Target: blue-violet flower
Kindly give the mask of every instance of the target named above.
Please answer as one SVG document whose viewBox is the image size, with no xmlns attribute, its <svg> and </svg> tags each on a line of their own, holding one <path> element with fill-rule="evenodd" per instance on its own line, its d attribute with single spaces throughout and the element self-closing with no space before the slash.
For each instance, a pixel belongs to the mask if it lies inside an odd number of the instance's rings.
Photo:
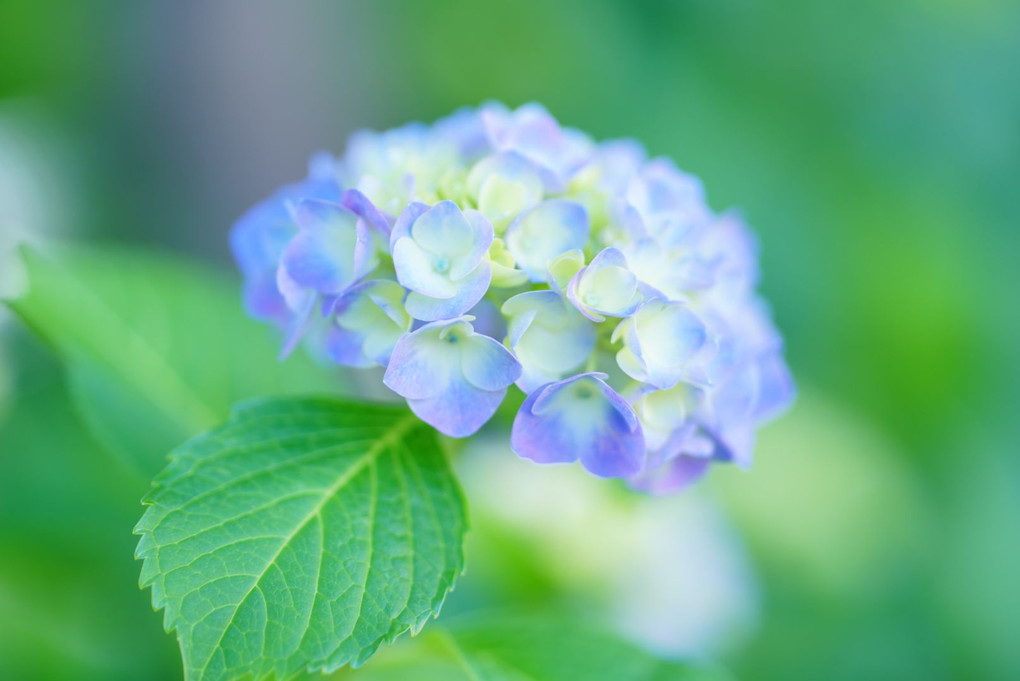
<svg viewBox="0 0 1020 681">
<path fill-rule="evenodd" d="M 783 357 L 783 341 L 756 289 L 759 277 L 756 241 L 738 212 L 711 210 L 701 181 L 665 158 L 650 158 L 635 140 L 594 141 L 582 132 L 562 127 L 543 106 L 529 103 L 515 110 L 489 102 L 477 109 L 462 109 L 432 125 L 414 123 L 382 133 L 363 131 L 353 135 L 343 156 L 315 155 L 305 180 L 283 188 L 248 211 L 234 226 L 230 244 L 244 279 L 244 305 L 250 316 L 274 324 L 282 333 L 284 355 L 300 342 L 324 359 L 349 367 L 384 367 L 382 381 L 424 421 L 452 438 L 472 435 L 494 416 L 510 389 L 524 397 L 509 434 L 511 447 L 521 457 L 539 463 L 577 463 L 597 476 L 623 478 L 634 488 L 662 494 L 688 485 L 719 464 L 750 465 L 757 429 L 791 405 L 796 390 Z"/>
</svg>

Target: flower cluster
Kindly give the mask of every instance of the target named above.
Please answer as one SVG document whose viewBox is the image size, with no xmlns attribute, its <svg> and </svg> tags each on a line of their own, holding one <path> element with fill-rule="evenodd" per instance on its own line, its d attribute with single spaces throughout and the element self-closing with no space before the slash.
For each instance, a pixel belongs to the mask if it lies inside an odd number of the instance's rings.
<svg viewBox="0 0 1020 681">
<path fill-rule="evenodd" d="M 635 488 L 668 492 L 699 478 L 713 462 L 749 463 L 756 426 L 790 404 L 794 388 L 782 357 L 782 342 L 756 292 L 757 258 L 754 239 L 736 213 L 717 214 L 708 207 L 701 183 L 664 158 L 648 159 L 641 145 L 631 141 L 597 142 L 558 123 L 539 104 L 510 109 L 488 103 L 477 110 L 462 110 L 429 126 L 414 124 L 382 133 L 358 132 L 342 158 L 315 156 L 306 180 L 283 188 L 245 214 L 234 227 L 231 245 L 244 277 L 244 297 L 248 313 L 283 329 L 285 354 L 308 338 L 331 360 L 350 367 L 384 367 L 383 381 L 423 420 L 453 438 L 471 435 L 491 418 L 513 384 L 527 395 L 512 426 L 511 446 L 518 455 L 542 463 L 578 461 L 597 476 L 626 478 Z"/>
</svg>

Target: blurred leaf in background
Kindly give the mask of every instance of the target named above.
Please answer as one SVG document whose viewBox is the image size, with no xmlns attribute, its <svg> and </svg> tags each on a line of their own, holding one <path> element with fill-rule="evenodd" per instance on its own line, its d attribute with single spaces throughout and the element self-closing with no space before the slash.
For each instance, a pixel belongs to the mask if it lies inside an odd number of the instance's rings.
<svg viewBox="0 0 1020 681">
<path fill-rule="evenodd" d="M 138 515 L 138 500 L 149 483 L 128 470 L 96 444 L 75 417 L 59 368 L 39 344 L 18 333 L 7 341 L 18 360 L 14 375 L 15 397 L 0 425 L 0 613 L 0 664 L 5 678 L 30 680 L 69 679 L 95 680 L 138 679 L 140 669 L 146 679 L 174 679 L 180 676 L 178 653 L 172 640 L 163 633 L 159 618 L 154 616 L 146 595 L 137 588 L 137 566 L 132 559 L 135 540 L 130 531 Z"/>
<path fill-rule="evenodd" d="M 9 303 L 22 319 L 53 344 L 67 366 L 70 390 L 86 422 L 109 449 L 151 477 L 164 465 L 166 454 L 177 445 L 224 420 L 232 404 L 249 397 L 303 393 L 333 393 L 342 385 L 338 372 L 314 364 L 302 353 L 283 363 L 276 359 L 279 343 L 267 330 L 246 317 L 239 307 L 235 281 L 190 262 L 139 250 L 106 248 L 72 250 L 52 258 L 26 249 L 27 293 Z"/>
<path fill-rule="evenodd" d="M 729 681 L 729 674 L 708 665 L 660 660 L 592 625 L 580 625 L 546 613 L 527 615 L 478 615 L 435 626 L 414 641 L 406 641 L 369 662 L 361 671 L 344 670 L 335 675 L 335 679 L 361 679 L 365 681 L 502 681 L 581 679 L 589 681 Z"/>
</svg>

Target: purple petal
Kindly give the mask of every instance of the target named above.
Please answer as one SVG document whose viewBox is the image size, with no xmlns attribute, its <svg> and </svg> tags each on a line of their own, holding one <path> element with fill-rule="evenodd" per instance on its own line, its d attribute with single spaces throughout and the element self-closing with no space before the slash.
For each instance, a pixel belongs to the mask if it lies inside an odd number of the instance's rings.
<svg viewBox="0 0 1020 681">
<path fill-rule="evenodd" d="M 361 192 L 356 189 L 348 189 L 343 194 L 339 203 L 360 217 L 388 243 L 391 231 L 390 222 L 384 214 L 376 208 L 372 202 Z"/>
<path fill-rule="evenodd" d="M 658 469 L 647 474 L 642 475 L 630 481 L 631 486 L 637 489 L 659 495 L 667 494 L 679 491 L 698 481 L 706 474 L 712 463 L 710 459 L 680 455 L 668 462 Z"/>
<path fill-rule="evenodd" d="M 254 318 L 275 323 L 281 326 L 290 316 L 291 312 L 277 286 L 276 279 L 276 268 L 262 271 L 248 275 L 243 283 L 243 302 L 246 312 Z"/>
<path fill-rule="evenodd" d="M 436 137 L 452 144 L 459 150 L 461 157 L 470 162 L 492 150 L 479 112 L 472 108 L 464 107 L 450 115 L 437 121 L 433 127 Z"/>
<path fill-rule="evenodd" d="M 401 238 L 411 236 L 411 227 L 419 217 L 429 210 L 429 206 L 419 202 L 412 202 L 405 207 L 396 220 L 391 230 L 389 246 L 392 252 L 395 242 Z"/>
<path fill-rule="evenodd" d="M 619 249 L 612 247 L 608 247 L 599 252 L 592 260 L 587 267 L 595 270 L 605 266 L 616 266 L 626 268 L 627 264 L 625 256 Z"/>
<path fill-rule="evenodd" d="M 472 324 L 476 332 L 494 339 L 500 341 L 507 336 L 508 330 L 506 319 L 500 313 L 498 308 L 490 301 L 484 297 L 466 313 L 475 318 Z"/>
<path fill-rule="evenodd" d="M 283 251 L 298 229 L 287 206 L 303 198 L 316 198 L 334 201 L 340 198 L 340 190 L 334 176 L 335 159 L 327 155 L 319 154 L 311 160 L 309 177 L 303 181 L 285 186 L 247 211 L 234 225 L 230 234 L 230 246 L 236 262 L 244 277 L 243 298 L 246 311 L 255 318 L 272 322 L 282 327 L 287 325 L 291 313 L 276 286 L 276 274 Z"/>
<path fill-rule="evenodd" d="M 451 380 L 461 380 L 460 355 L 444 347 L 438 336 L 438 332 L 453 325 L 466 323 L 463 317 L 425 325 L 401 338 L 393 349 L 383 380 L 384 384 L 398 394 L 410 400 L 428 399 L 440 395 Z"/>
<path fill-rule="evenodd" d="M 475 334 L 465 346 L 461 356 L 461 366 L 463 375 L 469 383 L 482 390 L 493 391 L 504 389 L 517 380 L 521 374 L 521 366 L 511 352 L 498 342 L 486 336 Z"/>
<path fill-rule="evenodd" d="M 759 422 L 770 420 L 777 417 L 793 403 L 796 395 L 796 389 L 790 372 L 779 351 L 770 354 L 758 362 L 758 368 L 760 376 L 759 394 L 754 413 L 755 420 Z"/>
<path fill-rule="evenodd" d="M 414 221 L 410 228 L 411 238 L 422 248 L 431 254 L 455 256 L 467 252 L 473 243 L 474 225 L 470 224 L 455 202 L 447 200 L 436 204 Z"/>
<path fill-rule="evenodd" d="M 511 435 L 511 446 L 518 455 L 541 463 L 560 462 L 579 460 L 588 471 L 601 477 L 630 477 L 641 469 L 645 455 L 644 436 L 632 407 L 603 381 L 604 374 L 581 374 L 534 391 L 526 400 L 515 420 Z"/>
<path fill-rule="evenodd" d="M 493 146 L 498 149 L 511 150 L 520 153 L 536 163 L 549 192 L 556 193 L 562 191 L 569 177 L 588 161 L 594 145 L 588 137 L 575 130 L 561 128 L 558 123 L 543 106 L 536 103 L 528 103 L 511 112 L 500 106 L 490 104 L 482 109 L 481 116 Z"/>
<path fill-rule="evenodd" d="M 594 162 L 601 170 L 599 184 L 616 194 L 625 189 L 627 182 L 637 173 L 647 157 L 647 152 L 641 143 L 633 139 L 619 139 L 604 141 L 598 145 L 594 153 Z"/>
<path fill-rule="evenodd" d="M 285 249 L 282 258 L 282 263 L 289 275 L 298 285 L 311 288 L 321 293 L 337 295 L 374 267 L 371 250 L 371 240 L 366 227 L 355 214 L 339 205 L 317 200 L 302 200 L 295 209 L 295 218 L 301 228 Z"/>
<path fill-rule="evenodd" d="M 462 278 L 469 273 L 489 250 L 494 239 L 494 231 L 492 225 L 479 211 L 468 210 L 464 212 L 464 217 L 471 226 L 474 237 L 472 248 L 465 254 L 458 257 L 450 272 L 451 278 L 456 280 Z"/>
<path fill-rule="evenodd" d="M 281 266 L 277 272 L 277 287 L 287 302 L 287 306 L 293 313 L 284 330 L 284 340 L 280 354 L 280 359 L 286 358 L 297 346 L 309 325 L 316 300 L 314 292 L 300 287 L 289 277 L 285 269 Z"/>
<path fill-rule="evenodd" d="M 387 386 L 407 399 L 410 407 L 420 418 L 451 437 L 462 437 L 472 434 L 494 414 L 506 393 L 506 388 L 516 377 L 514 369 L 516 361 L 494 340 L 476 333 L 464 317 L 428 324 L 400 339 L 393 351 L 383 380 Z M 465 377 L 465 366 L 476 383 L 495 389 L 481 389 Z"/>
<path fill-rule="evenodd" d="M 563 199 L 547 200 L 524 212 L 507 228 L 505 240 L 519 267 L 527 272 L 532 282 L 542 282 L 546 279 L 549 263 L 562 254 L 575 249 L 583 249 L 587 243 L 590 229 L 588 213 L 584 206 L 576 202 Z M 543 239 L 540 235 L 544 232 L 548 233 Z"/>
<path fill-rule="evenodd" d="M 579 456 L 576 450 L 576 444 L 570 432 L 556 427 L 549 419 L 543 419 L 532 414 L 532 408 L 539 397 L 555 387 L 554 382 L 532 392 L 526 399 L 519 410 L 513 425 L 511 435 L 511 449 L 520 456 L 539 463 L 569 463 L 577 460 Z"/>
<path fill-rule="evenodd" d="M 370 358 L 366 357 L 363 351 L 363 345 L 364 339 L 363 334 L 343 328 L 335 324 L 331 324 L 326 339 L 326 352 L 333 361 L 344 366 L 363 368 L 374 366 L 375 362 Z"/>
<path fill-rule="evenodd" d="M 461 379 L 448 385 L 440 396 L 428 399 L 408 400 L 409 407 L 420 418 L 448 436 L 460 438 L 472 435 L 493 416 L 507 393 L 506 388 L 496 391 L 481 390 L 473 386 L 465 380 Z"/>
</svg>

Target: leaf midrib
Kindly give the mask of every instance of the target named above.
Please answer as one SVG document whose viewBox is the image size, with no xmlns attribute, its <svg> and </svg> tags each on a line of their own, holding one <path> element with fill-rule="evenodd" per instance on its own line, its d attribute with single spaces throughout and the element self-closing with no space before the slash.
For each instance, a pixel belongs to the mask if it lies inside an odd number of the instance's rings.
<svg viewBox="0 0 1020 681">
<path fill-rule="evenodd" d="M 409 412 L 386 433 L 382 436 L 351 466 L 344 471 L 333 484 L 324 491 L 321 498 L 288 535 L 283 538 L 278 548 L 254 578 L 252 584 L 233 608 L 230 618 L 223 627 L 220 634 L 202 665 L 196 678 L 200 679 L 204 677 L 209 665 L 217 652 L 227 632 L 233 624 L 240 609 L 262 581 L 268 571 L 275 563 L 285 549 L 313 518 L 319 517 L 323 508 L 351 480 L 395 442 L 399 440 L 419 420 Z M 189 672 L 186 677 L 192 678 Z"/>
</svg>

